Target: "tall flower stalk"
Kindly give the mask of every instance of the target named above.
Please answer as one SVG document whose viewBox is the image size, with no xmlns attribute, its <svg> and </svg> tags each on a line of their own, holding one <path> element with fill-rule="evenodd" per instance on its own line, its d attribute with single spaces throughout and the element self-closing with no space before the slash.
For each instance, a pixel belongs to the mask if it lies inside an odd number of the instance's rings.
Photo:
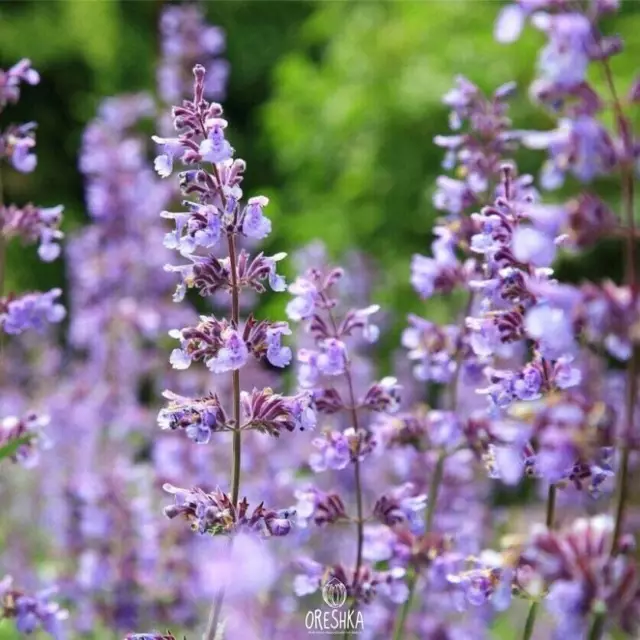
<svg viewBox="0 0 640 640">
<path fill-rule="evenodd" d="M 287 366 L 291 359 L 291 350 L 282 344 L 282 337 L 290 333 L 287 323 L 258 320 L 251 315 L 241 324 L 239 302 L 241 290 L 251 289 L 262 294 L 267 282 L 274 291 L 285 290 L 284 280 L 276 271 L 277 264 L 286 255 L 265 256 L 262 252 L 252 257 L 246 249 L 238 249 L 237 238 L 262 239 L 271 232 L 271 221 L 262 213 L 269 200 L 262 196 L 250 198 L 245 206 L 241 206 L 244 161 L 233 158 L 234 151 L 225 136 L 226 121 L 222 119 L 222 107 L 205 99 L 205 69 L 197 64 L 194 69 L 194 98 L 173 109 L 172 117 L 178 136 L 174 138 L 153 137 L 163 150 L 154 163 L 161 176 L 169 176 L 175 162 L 180 161 L 187 169 L 179 175 L 182 194 L 193 198 L 183 202 L 188 211 L 161 213 L 175 223 L 175 230 L 167 234 L 164 245 L 177 250 L 188 263 L 165 268 L 179 275 L 180 281 L 174 300 L 180 302 L 188 289 L 194 288 L 203 296 L 211 296 L 222 290 L 231 297 L 231 319 L 203 316 L 196 326 L 171 331 L 171 335 L 180 341 L 180 346 L 173 350 L 170 361 L 175 369 L 187 369 L 194 361 L 202 361 L 213 374 L 231 374 L 232 385 L 231 412 L 215 391 L 201 398 L 187 398 L 166 391 L 169 404 L 159 414 L 160 426 L 166 429 L 182 431 L 198 445 L 207 445 L 214 433 L 230 432 L 232 437 L 232 470 L 229 493 L 218 490 L 208 493 L 200 489 L 186 490 L 165 484 L 165 489 L 176 496 L 176 504 L 164 510 L 169 518 L 184 517 L 199 534 L 229 537 L 230 545 L 239 537 L 264 538 L 287 535 L 292 527 L 293 509 L 272 510 L 261 503 L 250 511 L 246 498 L 240 500 L 242 435 L 251 429 L 278 438 L 283 431 L 308 428 L 315 423 L 308 395 L 283 396 L 268 389 L 241 390 L 240 370 L 251 356 L 279 368 Z M 223 580 L 212 608 L 204 638 L 214 638 L 219 628 L 223 597 L 231 585 L 235 590 L 244 577 Z M 224 237 L 228 255 L 220 259 L 212 251 Z"/>
<path fill-rule="evenodd" d="M 363 618 L 360 609 L 374 601 L 379 594 L 396 603 L 403 602 L 408 594 L 403 581 L 404 567 L 392 566 L 386 569 L 376 567 L 372 557 L 367 557 L 367 536 L 390 528 L 399 523 L 416 523 L 417 514 L 425 508 L 425 496 L 418 494 L 410 483 L 392 489 L 379 496 L 367 516 L 362 479 L 363 462 L 370 462 L 373 451 L 381 444 L 376 441 L 372 424 L 378 416 L 394 413 L 399 408 L 400 388 L 396 379 L 388 377 L 377 381 L 366 375 L 354 375 L 357 364 L 362 372 L 362 346 L 377 339 L 380 330 L 370 322 L 379 309 L 376 305 L 363 308 L 346 306 L 342 297 L 345 272 L 342 268 L 323 266 L 309 268 L 290 285 L 289 290 L 294 296 L 287 306 L 287 314 L 292 321 L 300 322 L 309 339 L 310 346 L 298 349 L 298 382 L 301 388 L 310 390 L 315 408 L 323 420 L 322 435 L 311 442 L 315 450 L 309 458 L 310 470 L 316 473 L 353 468 L 352 481 L 342 480 L 352 491 L 351 495 L 339 490 L 323 491 L 315 482 L 307 484 L 298 491 L 298 512 L 305 525 L 312 523 L 319 527 L 330 525 L 352 525 L 355 530 L 355 561 L 351 564 L 336 562 L 324 565 L 303 555 L 298 561 L 299 572 L 294 581 L 294 588 L 298 596 L 310 595 L 321 588 L 326 601 L 326 593 L 342 595 L 342 603 L 349 600 L 349 614 L 340 630 L 346 636 L 363 630 Z M 350 501 L 355 501 L 355 514 L 351 515 L 347 506 Z"/>
<path fill-rule="evenodd" d="M 59 229 L 63 206 L 44 208 L 29 203 L 21 207 L 4 203 L 2 196 L 2 183 L 0 179 L 0 327 L 5 334 L 16 335 L 28 330 L 43 331 L 48 324 L 60 322 L 65 316 L 65 310 L 58 300 L 62 292 L 57 288 L 45 293 L 31 292 L 20 295 L 14 292 L 4 295 L 6 274 L 6 244 L 14 237 L 20 238 L 25 244 L 39 243 L 38 254 L 41 260 L 48 262 L 55 260 L 60 254 L 59 240 L 64 236 Z M 30 173 L 36 168 L 37 158 L 34 151 L 36 123 L 31 122 L 19 125 L 11 124 L 5 127 L 0 137 L 0 158 L 12 165 L 14 169 L 22 173 Z M 39 82 L 39 74 L 32 68 L 29 60 L 23 59 L 7 71 L 0 71 L 0 113 L 10 104 L 18 103 L 22 84 L 35 85 Z"/>
</svg>

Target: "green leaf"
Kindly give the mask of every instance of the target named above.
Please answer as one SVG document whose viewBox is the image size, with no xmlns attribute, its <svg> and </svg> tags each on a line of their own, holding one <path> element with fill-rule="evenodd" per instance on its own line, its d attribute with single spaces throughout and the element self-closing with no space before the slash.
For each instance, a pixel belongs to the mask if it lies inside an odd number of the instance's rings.
<svg viewBox="0 0 640 640">
<path fill-rule="evenodd" d="M 25 435 L 20 438 L 13 440 L 0 448 L 0 461 L 4 459 L 12 456 L 15 454 L 19 447 L 30 442 L 34 437 L 34 435 Z"/>
</svg>

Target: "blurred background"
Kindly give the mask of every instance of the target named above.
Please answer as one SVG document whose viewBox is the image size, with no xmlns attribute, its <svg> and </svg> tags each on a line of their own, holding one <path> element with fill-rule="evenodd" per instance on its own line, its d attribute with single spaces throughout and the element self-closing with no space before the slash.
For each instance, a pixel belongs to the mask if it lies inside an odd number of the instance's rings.
<svg viewBox="0 0 640 640">
<path fill-rule="evenodd" d="M 543 37 L 529 28 L 516 46 L 506 47 L 493 41 L 493 24 L 501 2 L 474 0 L 379 2 L 297 2 L 229 0 L 202 3 L 209 23 L 224 28 L 230 72 L 225 107 L 232 143 L 249 165 L 245 183 L 248 192 L 265 192 L 271 199 L 270 213 L 275 227 L 267 248 L 290 251 L 320 236 L 334 256 L 354 247 L 364 248 L 381 267 L 377 298 L 398 311 L 401 324 L 406 310 L 418 303 L 408 285 L 408 266 L 411 253 L 428 251 L 431 227 L 437 214 L 431 202 L 435 177 L 441 172 L 442 150 L 432 144 L 433 135 L 447 132 L 447 112 L 440 100 L 458 73 L 465 75 L 487 92 L 512 79 L 521 88 L 511 110 L 515 128 L 548 129 L 553 122 L 526 97 Z M 20 202 L 27 198 L 44 205 L 65 204 L 65 232 L 87 222 L 81 177 L 77 168 L 82 131 L 105 96 L 154 89 L 159 42 L 157 25 L 163 1 L 25 0 L 0 4 L 0 62 L 5 68 L 24 55 L 30 57 L 43 78 L 40 85 L 30 90 L 8 116 L 40 123 L 39 169 L 30 176 L 13 173 L 6 178 L 7 199 Z M 63 282 L 63 263 L 43 266 L 33 254 L 14 246 L 9 262 L 9 288 L 48 287 Z M 629 86 L 640 51 L 640 39 L 633 37 L 640 26 L 640 3 L 625 0 L 620 14 L 605 27 L 623 34 L 629 54 L 613 59 L 620 88 Z M 561 266 L 561 275 L 570 279 L 592 275 L 584 270 L 608 268 L 611 276 L 618 278 L 617 245 L 600 248 L 604 254 Z M 542 155 L 526 152 L 519 160 L 521 171 L 536 172 Z M 387 345 L 397 344 L 397 331 L 391 331 Z"/>
<path fill-rule="evenodd" d="M 224 30 L 229 74 L 224 104 L 230 142 L 249 164 L 244 184 L 246 194 L 265 193 L 271 200 L 268 213 L 274 224 L 264 252 L 293 252 L 319 238 L 337 261 L 350 249 L 363 249 L 374 268 L 372 297 L 388 313 L 379 356 L 390 361 L 409 311 L 440 321 L 449 317 L 456 299 L 421 302 L 409 285 L 409 263 L 413 253 L 428 254 L 437 212 L 432 203 L 436 177 L 442 172 L 443 151 L 432 143 L 435 135 L 448 132 L 447 113 L 440 100 L 460 73 L 488 92 L 513 79 L 520 87 L 510 112 L 516 129 L 548 129 L 555 123 L 547 114 L 532 105 L 527 95 L 543 36 L 528 28 L 519 43 L 508 48 L 493 41 L 493 25 L 502 2 L 474 0 L 373 2 L 217 1 L 199 3 L 208 22 Z M 22 57 L 29 57 L 42 77 L 41 84 L 26 89 L 19 104 L 6 110 L 5 121 L 38 122 L 38 169 L 28 176 L 11 171 L 2 176 L 6 202 L 65 205 L 63 229 L 69 238 L 90 224 L 78 159 L 84 130 L 107 96 L 155 90 L 160 41 L 157 22 L 168 3 L 156 1 L 23 0 L 0 3 L 0 67 L 6 68 Z M 7 290 L 62 288 L 67 293 L 65 259 L 45 266 L 34 253 L 13 242 L 8 255 Z M 604 25 L 607 32 L 623 34 L 628 52 L 612 60 L 616 82 L 624 94 L 636 73 L 640 53 L 640 2 L 624 0 L 621 12 Z M 610 239 L 591 252 L 559 261 L 558 276 L 568 280 L 621 278 L 620 245 Z M 517 158 L 521 173 L 537 173 L 543 155 L 525 151 Z M 287 296 L 265 296 L 261 312 L 280 319 Z M 618 186 L 602 179 L 596 189 L 616 209 Z M 149 435 L 155 428 L 155 416 L 139 418 Z M 294 267 L 289 260 L 284 272 L 291 279 Z M 166 349 L 158 359 L 166 369 Z M 567 194 L 576 186 L 567 180 Z"/>
</svg>

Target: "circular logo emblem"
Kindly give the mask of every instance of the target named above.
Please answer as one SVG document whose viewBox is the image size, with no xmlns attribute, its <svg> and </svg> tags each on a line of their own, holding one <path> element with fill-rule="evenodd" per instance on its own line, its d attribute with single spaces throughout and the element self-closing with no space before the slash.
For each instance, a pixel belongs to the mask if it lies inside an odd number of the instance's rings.
<svg viewBox="0 0 640 640">
<path fill-rule="evenodd" d="M 325 602 L 328 606 L 335 609 L 341 607 L 345 603 L 347 595 L 347 590 L 345 586 L 341 581 L 334 577 L 325 583 L 322 589 L 322 595 Z"/>
</svg>

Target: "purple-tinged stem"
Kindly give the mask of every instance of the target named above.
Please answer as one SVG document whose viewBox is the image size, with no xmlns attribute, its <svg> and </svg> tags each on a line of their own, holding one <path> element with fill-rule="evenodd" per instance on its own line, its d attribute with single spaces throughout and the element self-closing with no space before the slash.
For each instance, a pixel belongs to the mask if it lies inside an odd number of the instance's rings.
<svg viewBox="0 0 640 640">
<path fill-rule="evenodd" d="M 239 370 L 232 371 L 233 412 L 234 424 L 232 445 L 233 455 L 233 460 L 231 486 L 231 498 L 233 505 L 237 507 L 239 496 L 241 469 L 241 432 L 240 377 Z M 236 247 L 234 229 L 227 232 L 228 249 L 230 266 L 231 284 L 232 318 L 232 326 L 237 331 L 239 326 L 239 293 L 236 254 Z M 224 597 L 224 586 L 217 593 L 211 609 L 203 640 L 215 640 L 217 630 Z M 220 177 L 215 165 L 213 165 L 213 172 L 219 184 L 221 184 Z M 226 207 L 226 199 L 220 189 L 223 207 Z M 230 538 L 230 547 L 234 539 Z"/>
</svg>

